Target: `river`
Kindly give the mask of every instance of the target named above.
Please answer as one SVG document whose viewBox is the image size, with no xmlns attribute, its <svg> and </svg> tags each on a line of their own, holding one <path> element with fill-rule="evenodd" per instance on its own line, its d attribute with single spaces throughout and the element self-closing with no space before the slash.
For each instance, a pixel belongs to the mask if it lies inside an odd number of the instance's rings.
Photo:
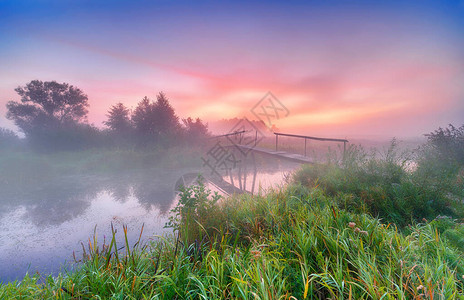
<svg viewBox="0 0 464 300">
<path fill-rule="evenodd" d="M 22 279 L 26 273 L 32 274 L 38 272 L 42 275 L 53 274 L 73 268 L 73 252 L 77 259 L 82 257 L 82 244 L 87 245 L 95 230 L 100 243 L 111 238 L 111 223 L 118 231 L 119 244 L 122 245 L 122 225 L 127 225 L 130 246 L 136 243 L 143 223 L 144 227 L 142 239 L 146 241 L 158 235 L 169 234 L 171 230 L 164 228 L 171 210 L 176 204 L 176 183 L 183 173 L 214 173 L 205 166 L 200 171 L 191 169 L 135 171 L 116 174 L 84 176 L 64 176 L 39 185 L 26 186 L 0 194 L 0 282 L 7 282 Z M 247 168 L 232 170 L 229 174 L 221 174 L 226 181 L 233 180 L 237 188 L 242 177 L 242 188 L 254 193 L 265 193 L 268 188 L 281 185 L 288 174 L 297 168 L 300 164 L 275 160 L 271 160 L 263 157 L 246 162 Z"/>
</svg>

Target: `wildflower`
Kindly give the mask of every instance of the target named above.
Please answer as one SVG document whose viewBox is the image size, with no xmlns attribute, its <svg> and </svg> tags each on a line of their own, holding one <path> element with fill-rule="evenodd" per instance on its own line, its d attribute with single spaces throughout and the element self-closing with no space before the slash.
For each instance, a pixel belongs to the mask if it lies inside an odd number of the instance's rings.
<svg viewBox="0 0 464 300">
<path fill-rule="evenodd" d="M 424 289 L 424 286 L 423 285 L 420 285 L 416 288 L 418 291 Z"/>
<path fill-rule="evenodd" d="M 356 225 L 357 224 L 353 222 L 349 222 L 348 226 L 351 228 L 354 228 Z"/>
<path fill-rule="evenodd" d="M 256 260 L 260 258 L 261 254 L 261 252 L 257 250 L 252 250 L 250 251 L 253 256 L 254 257 L 252 258 Z"/>
<path fill-rule="evenodd" d="M 357 233 L 359 233 L 361 231 L 360 228 L 356 227 L 354 231 Z"/>
<path fill-rule="evenodd" d="M 366 231 L 360 231 L 361 234 L 363 234 L 367 236 L 368 234 L 368 232 Z"/>
<path fill-rule="evenodd" d="M 426 218 L 423 218 L 422 221 L 426 223 L 428 222 Z"/>
</svg>

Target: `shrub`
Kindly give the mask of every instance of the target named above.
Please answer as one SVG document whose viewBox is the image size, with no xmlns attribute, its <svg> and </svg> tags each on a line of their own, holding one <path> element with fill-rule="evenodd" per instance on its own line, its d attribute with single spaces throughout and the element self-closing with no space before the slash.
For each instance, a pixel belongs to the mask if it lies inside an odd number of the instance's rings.
<svg viewBox="0 0 464 300">
<path fill-rule="evenodd" d="M 454 178 L 454 182 L 443 180 L 439 181 L 421 174 L 421 168 L 414 172 L 406 171 L 409 154 L 397 152 L 397 144 L 394 139 L 389 148 L 382 154 L 367 156 L 362 148 L 358 146 L 349 146 L 344 160 L 339 164 L 315 165 L 306 165 L 292 176 L 294 182 L 311 187 L 321 186 L 329 196 L 336 198 L 340 207 L 356 212 L 364 212 L 380 218 L 387 222 L 394 222 L 398 227 L 403 227 L 414 222 L 420 222 L 424 218 L 431 220 L 440 215 L 447 215 L 459 218 L 463 217 L 464 209 L 456 183 L 459 179 Z"/>
<path fill-rule="evenodd" d="M 198 176 L 196 184 L 186 187 L 180 187 L 180 193 L 178 203 L 171 211 L 171 215 L 168 222 L 165 227 L 175 229 L 182 238 L 185 244 L 190 244 L 196 240 L 201 241 L 204 235 L 208 235 L 217 224 L 214 220 L 215 210 L 217 207 L 215 205 L 221 197 L 217 192 L 213 193 L 205 186 L 203 177 Z M 203 227 L 209 222 L 209 226 L 207 228 Z"/>
<path fill-rule="evenodd" d="M 20 142 L 20 140 L 16 133 L 14 131 L 4 128 L 0 128 L 0 150 L 8 148 L 13 148 L 19 146 Z"/>
</svg>

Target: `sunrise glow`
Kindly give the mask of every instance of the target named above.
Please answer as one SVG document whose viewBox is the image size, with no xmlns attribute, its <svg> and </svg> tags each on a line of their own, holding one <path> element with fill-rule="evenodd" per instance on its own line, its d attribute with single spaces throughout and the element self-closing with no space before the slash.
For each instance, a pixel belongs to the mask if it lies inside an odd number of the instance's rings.
<svg viewBox="0 0 464 300">
<path fill-rule="evenodd" d="M 277 121 L 276 126 L 292 132 L 311 134 L 348 135 L 418 136 L 440 126 L 463 121 L 464 111 L 464 5 L 458 1 L 439 2 L 413 1 L 408 4 L 398 1 L 348 2 L 335 5 L 298 2 L 291 4 L 274 2 L 260 3 L 172 2 L 160 1 L 124 3 L 98 1 L 92 9 L 72 2 L 45 1 L 31 2 L 26 6 L 7 1 L 0 4 L 1 47 L 0 52 L 0 126 L 15 128 L 5 117 L 5 102 L 19 99 L 13 89 L 34 79 L 67 82 L 81 88 L 89 96 L 90 108 L 89 121 L 101 128 L 109 107 L 119 101 L 133 108 L 144 96 L 153 97 L 161 90 L 166 93 L 180 117 L 199 117 L 209 122 L 224 118 L 251 117 L 250 109 L 270 90 L 290 111 L 289 117 Z"/>
</svg>

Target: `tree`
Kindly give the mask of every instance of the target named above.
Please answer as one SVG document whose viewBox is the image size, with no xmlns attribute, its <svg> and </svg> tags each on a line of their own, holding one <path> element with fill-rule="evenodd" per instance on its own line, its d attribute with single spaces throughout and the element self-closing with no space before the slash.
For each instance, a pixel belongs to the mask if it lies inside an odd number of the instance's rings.
<svg viewBox="0 0 464 300">
<path fill-rule="evenodd" d="M 156 106 L 155 103 L 145 96 L 138 104 L 132 115 L 132 121 L 138 133 L 142 135 L 154 135 L 156 131 L 155 118 L 156 120 L 155 109 Z"/>
<path fill-rule="evenodd" d="M 157 121 L 158 133 L 161 135 L 172 135 L 177 133 L 180 129 L 179 117 L 178 119 L 173 108 L 170 104 L 168 99 L 164 93 L 160 92 L 157 96 L 156 108 L 157 114 Z"/>
<path fill-rule="evenodd" d="M 132 120 L 138 133 L 144 136 L 148 135 L 156 139 L 160 137 L 169 137 L 174 135 L 179 131 L 180 127 L 179 119 L 176 115 L 175 112 L 164 93 L 160 92 L 157 96 L 157 102 L 151 101 L 148 97 L 144 97 L 138 104 L 132 116 Z"/>
<path fill-rule="evenodd" d="M 14 89 L 21 97 L 21 102 L 11 101 L 7 103 L 7 118 L 11 120 L 25 133 L 27 142 L 31 145 L 39 149 L 46 150 L 67 150 L 85 147 L 94 144 L 97 131 L 89 125 L 85 123 L 89 105 L 87 96 L 78 88 L 66 83 L 58 83 L 55 81 L 43 82 L 38 80 L 34 80 L 24 86 Z"/>
<path fill-rule="evenodd" d="M 132 124 L 130 118 L 130 110 L 122 103 L 118 103 L 112 106 L 108 112 L 107 116 L 108 120 L 103 123 L 110 128 L 114 132 L 122 134 L 128 133 L 132 128 Z"/>
<path fill-rule="evenodd" d="M 14 89 L 21 97 L 21 102 L 9 101 L 6 106 L 8 110 L 6 117 L 13 121 L 28 137 L 38 130 L 40 131 L 61 128 L 65 125 L 76 124 L 86 119 L 88 105 L 88 98 L 80 89 L 66 83 L 58 83 L 54 81 L 45 82 L 37 80 L 33 80 L 25 86 Z"/>
<path fill-rule="evenodd" d="M 188 139 L 195 141 L 199 138 L 204 137 L 208 135 L 208 125 L 203 123 L 200 118 L 196 118 L 195 121 L 190 117 L 186 118 L 188 119 L 182 119 L 183 125 L 184 123 L 185 133 Z"/>
</svg>

